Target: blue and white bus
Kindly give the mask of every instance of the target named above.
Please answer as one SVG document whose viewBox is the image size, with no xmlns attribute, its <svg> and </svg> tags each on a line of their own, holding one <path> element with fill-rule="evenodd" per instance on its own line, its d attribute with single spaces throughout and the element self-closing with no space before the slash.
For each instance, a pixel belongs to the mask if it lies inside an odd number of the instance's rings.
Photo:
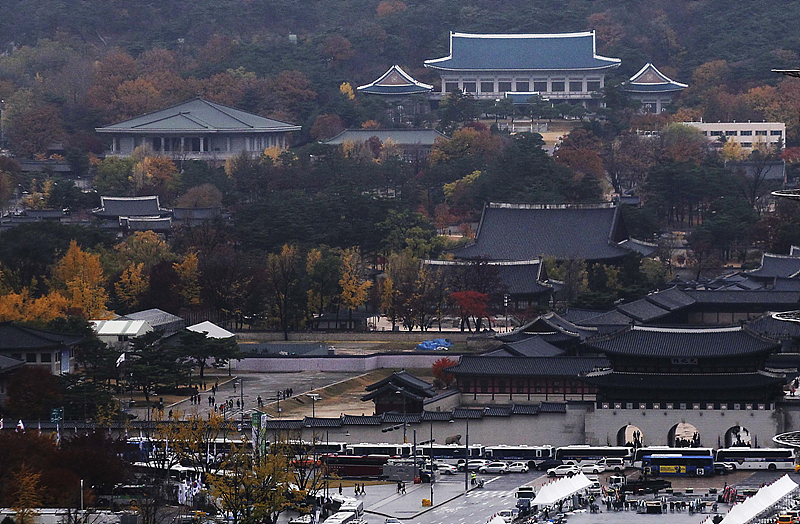
<svg viewBox="0 0 800 524">
<path fill-rule="evenodd" d="M 664 446 L 650 446 L 636 449 L 633 456 L 633 467 L 641 470 L 643 466 L 643 457 L 646 455 L 660 454 L 706 456 L 711 458 L 713 463 L 714 454 L 714 450 L 711 448 L 670 447 Z"/>
<path fill-rule="evenodd" d="M 709 476 L 714 474 L 714 457 L 706 455 L 668 454 L 657 453 L 650 455 L 644 455 L 642 458 L 642 471 L 647 475 L 657 476 L 666 475 Z"/>
<path fill-rule="evenodd" d="M 736 447 L 717 450 L 716 457 L 716 462 L 725 462 L 732 463 L 736 469 L 766 469 L 771 471 L 782 470 L 793 470 L 796 462 L 794 450 L 789 448 L 758 448 Z"/>
</svg>

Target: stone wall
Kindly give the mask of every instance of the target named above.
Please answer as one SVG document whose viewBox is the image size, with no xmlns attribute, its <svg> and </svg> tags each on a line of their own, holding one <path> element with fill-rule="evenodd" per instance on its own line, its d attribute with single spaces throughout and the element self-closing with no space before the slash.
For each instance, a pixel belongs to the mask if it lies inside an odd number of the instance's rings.
<svg viewBox="0 0 800 524">
<path fill-rule="evenodd" d="M 366 372 L 382 368 L 397 369 L 428 369 L 440 358 L 447 357 L 455 361 L 460 360 L 460 355 L 441 352 L 433 352 L 422 354 L 378 354 L 365 357 L 357 356 L 297 357 L 280 357 L 246 358 L 240 361 L 231 361 L 231 368 L 241 372 L 304 372 L 308 371 L 325 372 Z"/>
</svg>

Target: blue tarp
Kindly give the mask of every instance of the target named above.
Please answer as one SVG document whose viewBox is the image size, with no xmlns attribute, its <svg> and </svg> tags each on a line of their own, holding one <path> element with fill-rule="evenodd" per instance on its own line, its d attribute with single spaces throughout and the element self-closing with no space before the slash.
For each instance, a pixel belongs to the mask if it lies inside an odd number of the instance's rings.
<svg viewBox="0 0 800 524">
<path fill-rule="evenodd" d="M 445 339 L 434 339 L 432 340 L 425 341 L 417 345 L 417 350 L 444 350 L 452 346 L 452 344 L 449 340 Z"/>
</svg>

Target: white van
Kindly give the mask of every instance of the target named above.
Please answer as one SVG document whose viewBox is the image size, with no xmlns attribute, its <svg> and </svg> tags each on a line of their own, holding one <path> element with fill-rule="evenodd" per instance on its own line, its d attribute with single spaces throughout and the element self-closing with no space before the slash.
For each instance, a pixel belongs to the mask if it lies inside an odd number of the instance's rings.
<svg viewBox="0 0 800 524">
<path fill-rule="evenodd" d="M 333 515 L 329 517 L 325 520 L 323 524 L 348 524 L 356 519 L 356 515 L 352 512 L 338 512 Z"/>
<path fill-rule="evenodd" d="M 341 505 L 338 512 L 353 512 L 357 517 L 361 517 L 364 512 L 364 508 L 363 501 L 359 500 L 348 500 Z"/>
<path fill-rule="evenodd" d="M 598 460 L 596 464 L 604 466 L 605 471 L 624 472 L 625 468 L 624 460 L 622 458 L 614 457 L 606 457 Z"/>
</svg>

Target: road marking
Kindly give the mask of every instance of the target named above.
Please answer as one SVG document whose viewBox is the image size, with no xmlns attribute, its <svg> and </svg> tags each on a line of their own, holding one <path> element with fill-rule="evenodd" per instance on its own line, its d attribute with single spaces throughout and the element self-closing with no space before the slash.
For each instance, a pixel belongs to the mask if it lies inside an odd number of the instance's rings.
<svg viewBox="0 0 800 524">
<path fill-rule="evenodd" d="M 493 478 L 484 482 L 484 484 L 488 484 L 497 480 L 501 478 L 500 476 L 497 476 Z"/>
</svg>

